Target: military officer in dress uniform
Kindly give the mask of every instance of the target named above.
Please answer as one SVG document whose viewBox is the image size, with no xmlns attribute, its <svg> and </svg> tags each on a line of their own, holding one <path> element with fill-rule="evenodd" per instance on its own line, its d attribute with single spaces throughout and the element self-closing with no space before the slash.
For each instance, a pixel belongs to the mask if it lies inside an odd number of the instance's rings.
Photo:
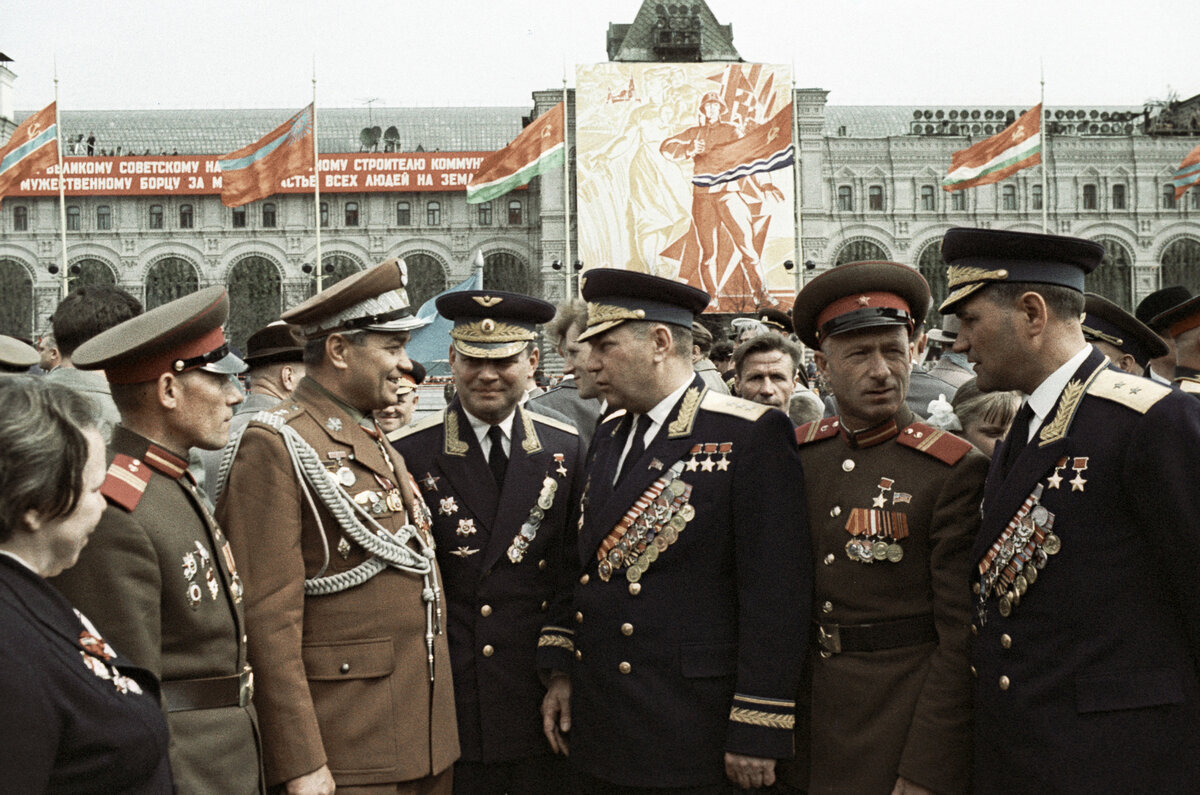
<svg viewBox="0 0 1200 795">
<path fill-rule="evenodd" d="M 564 770 L 543 733 L 541 706 L 549 682 L 553 693 L 566 690 L 572 650 L 571 589 L 577 576 L 573 562 L 576 514 L 582 479 L 582 450 L 576 428 L 519 405 L 525 383 L 537 366 L 536 325 L 551 320 L 555 307 L 538 299 L 501 291 L 461 291 L 437 298 L 437 313 L 454 322 L 449 359 L 457 394 L 448 407 L 405 431 L 393 442 L 412 472 L 433 515 L 433 530 L 448 603 L 448 627 L 462 757 L 453 770 L 455 793 L 561 793 L 565 790 Z"/>
<path fill-rule="evenodd" d="M 588 305 L 588 329 L 579 337 L 592 345 L 587 365 L 613 412 L 597 430 L 589 454 L 577 545 L 582 572 L 575 590 L 575 663 L 572 679 L 570 756 L 585 793 L 671 790 L 711 792 L 772 785 L 776 759 L 791 757 L 794 703 L 806 639 L 811 575 L 802 473 L 790 421 L 780 410 L 709 391 L 691 366 L 691 323 L 710 301 L 705 292 L 661 277 L 601 268 L 588 274 L 582 289 Z"/>
<path fill-rule="evenodd" d="M 1081 328 L 1084 276 L 1099 265 L 1105 251 L 1095 241 L 997 230 L 951 229 L 942 241 L 950 292 L 940 311 L 958 314 L 962 327 L 954 349 L 970 356 L 981 390 L 1017 389 L 1027 396 L 1004 442 L 995 451 L 987 479 L 981 529 L 972 551 L 974 712 L 975 730 L 974 792 L 1200 792 L 1200 600 L 1196 575 L 1200 562 L 1200 493 L 1191 477 L 1200 443 L 1200 405 L 1185 394 L 1109 366 L 1104 356 L 1085 342 Z"/>
<path fill-rule="evenodd" d="M 160 677 L 170 733 L 170 761 L 177 789 L 182 793 L 249 793 L 262 791 L 261 764 L 243 619 L 243 583 L 229 543 L 187 470 L 190 448 L 218 449 L 226 443 L 232 411 L 242 398 L 233 377 L 246 368 L 230 351 L 221 328 L 229 313 L 228 296 L 221 287 L 210 287 L 134 317 L 90 339 L 74 350 L 75 367 L 104 370 L 121 417 L 109 444 L 109 466 L 102 490 L 109 504 L 78 563 L 51 581 L 130 660 Z"/>
<path fill-rule="evenodd" d="M 1106 355 L 1117 368 L 1135 375 L 1143 375 L 1151 360 L 1168 354 L 1168 346 L 1157 333 L 1114 303 L 1097 294 L 1085 293 L 1085 314 L 1081 326 L 1085 340 Z"/>
<path fill-rule="evenodd" d="M 988 461 L 965 440 L 920 422 L 906 403 L 911 338 L 930 304 L 929 288 L 919 272 L 895 262 L 866 262 L 844 265 L 812 279 L 799 294 L 792 312 L 797 336 L 815 351 L 815 362 L 832 389 L 841 415 L 806 424 L 795 431 L 808 487 L 806 496 L 814 564 L 814 637 L 809 656 L 810 676 L 798 700 L 797 763 L 786 766 L 782 779 L 798 791 L 873 793 L 964 793 L 969 787 L 971 682 L 967 663 L 969 550 L 979 526 L 979 507 Z"/>
<path fill-rule="evenodd" d="M 1154 318 L 1155 324 L 1163 328 L 1172 338 L 1175 350 L 1175 374 L 1173 382 L 1180 390 L 1200 398 L 1200 295 L 1167 310 Z"/>
<path fill-rule="evenodd" d="M 427 511 L 404 464 L 370 417 L 373 411 L 396 402 L 400 374 L 411 366 L 404 349 L 411 329 L 423 324 L 411 314 L 404 292 L 406 272 L 403 260 L 390 260 L 341 281 L 282 315 L 299 327 L 306 340 L 306 374 L 289 399 L 255 417 L 241 437 L 217 510 L 244 567 L 250 659 L 260 673 L 258 689 L 267 782 L 297 792 L 343 792 L 449 793 L 450 767 L 459 754 L 445 628 L 446 612 Z"/>
</svg>

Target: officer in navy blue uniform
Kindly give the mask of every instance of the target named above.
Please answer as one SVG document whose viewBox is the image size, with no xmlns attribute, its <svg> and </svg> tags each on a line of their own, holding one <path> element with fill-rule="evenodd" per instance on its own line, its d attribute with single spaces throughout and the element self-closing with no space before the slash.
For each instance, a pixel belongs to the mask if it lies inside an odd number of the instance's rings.
<svg viewBox="0 0 1200 795">
<path fill-rule="evenodd" d="M 565 789 L 565 766 L 544 735 L 540 708 L 550 686 L 550 699 L 565 698 L 572 650 L 570 596 L 576 573 L 572 558 L 583 455 L 576 428 L 519 406 L 526 382 L 537 366 L 536 325 L 552 319 L 555 307 L 536 298 L 499 291 L 460 291 L 437 298 L 438 313 L 454 321 L 450 358 L 457 394 L 446 409 L 399 433 L 392 443 L 406 461 L 433 516 L 433 529 L 449 612 L 449 640 L 462 755 L 454 770 L 454 791 L 464 793 L 559 793 Z"/>
<path fill-rule="evenodd" d="M 1175 366 L 1173 384 L 1179 389 L 1200 399 L 1200 295 L 1167 310 L 1153 318 L 1153 322 L 1170 335 L 1175 349 Z"/>
<path fill-rule="evenodd" d="M 1156 332 L 1111 301 L 1097 294 L 1085 293 L 1085 314 L 1081 324 L 1085 340 L 1109 357 L 1114 366 L 1131 374 L 1142 375 L 1152 359 L 1168 354 L 1168 346 Z"/>
<path fill-rule="evenodd" d="M 1191 477 L 1200 445 L 1200 407 L 1189 396 L 1109 366 L 1101 353 L 1085 343 L 1080 323 L 1084 276 L 1102 262 L 1103 247 L 1080 239 L 991 230 L 951 229 L 942 241 L 950 292 L 940 311 L 956 313 L 963 325 L 954 347 L 973 361 L 981 390 L 1018 389 L 1027 396 L 1006 440 L 996 450 L 986 483 L 981 530 L 973 550 L 975 714 L 974 789 L 977 793 L 1046 792 L 1195 792 L 1200 790 L 1200 538 L 1200 493 Z"/>
<path fill-rule="evenodd" d="M 575 590 L 576 662 L 572 677 L 571 758 L 584 793 L 641 792 L 685 788 L 688 793 L 771 786 L 776 760 L 792 756 L 795 700 L 807 636 L 811 582 L 803 477 L 791 423 L 781 411 L 709 390 L 691 367 L 691 323 L 710 301 L 704 292 L 663 278 L 620 270 L 601 269 L 590 272 L 581 288 L 588 305 L 588 328 L 579 338 L 592 344 L 587 366 L 613 413 L 599 426 L 590 449 L 577 552 L 583 569 Z"/>
</svg>

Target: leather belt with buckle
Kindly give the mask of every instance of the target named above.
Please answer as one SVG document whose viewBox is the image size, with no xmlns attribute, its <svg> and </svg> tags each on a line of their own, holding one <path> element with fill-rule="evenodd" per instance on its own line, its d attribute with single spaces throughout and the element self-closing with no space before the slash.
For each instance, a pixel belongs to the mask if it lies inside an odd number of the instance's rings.
<svg viewBox="0 0 1200 795">
<path fill-rule="evenodd" d="M 227 676 L 195 679 L 166 681 L 162 682 L 163 699 L 168 712 L 173 712 L 238 706 L 245 707 L 250 704 L 253 696 L 253 672 L 247 664 L 241 673 Z"/>
<path fill-rule="evenodd" d="M 918 645 L 937 640 L 937 633 L 932 613 L 898 620 L 869 624 L 844 625 L 817 622 L 817 643 L 822 656 L 827 658 L 835 654 L 850 652 L 870 652 Z"/>
</svg>

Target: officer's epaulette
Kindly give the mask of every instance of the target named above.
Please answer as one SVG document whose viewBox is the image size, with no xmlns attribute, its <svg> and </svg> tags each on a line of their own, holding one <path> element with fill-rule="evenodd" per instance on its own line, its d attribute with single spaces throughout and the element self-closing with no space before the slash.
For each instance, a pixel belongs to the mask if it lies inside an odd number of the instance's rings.
<svg viewBox="0 0 1200 795">
<path fill-rule="evenodd" d="M 831 438 L 837 435 L 840 429 L 840 422 L 838 417 L 831 417 L 813 421 L 797 427 L 795 432 L 797 443 L 802 446 L 809 443 Z"/>
<path fill-rule="evenodd" d="M 772 407 L 711 390 L 706 390 L 700 405 L 701 409 L 738 417 L 751 421 L 756 421 Z"/>
<path fill-rule="evenodd" d="M 523 413 L 528 415 L 532 419 L 538 422 L 574 435 L 579 435 L 578 429 L 574 426 L 528 409 L 523 409 Z"/>
<path fill-rule="evenodd" d="M 413 424 L 402 428 L 397 429 L 387 434 L 387 439 L 393 442 L 425 430 L 439 426 L 444 422 L 445 411 L 437 411 L 432 414 Z"/>
<path fill-rule="evenodd" d="M 1177 381 L 1180 390 L 1186 393 L 1200 395 L 1200 381 L 1190 378 L 1184 378 Z"/>
<path fill-rule="evenodd" d="M 959 437 L 921 422 L 915 422 L 902 429 L 897 439 L 898 443 L 929 455 L 949 465 L 957 464 L 973 447 L 971 443 Z"/>
<path fill-rule="evenodd" d="M 1103 398 L 1126 406 L 1142 414 L 1146 413 L 1152 406 L 1171 392 L 1169 387 L 1141 377 L 1105 368 L 1092 379 L 1087 389 L 1087 395 Z"/>
<path fill-rule="evenodd" d="M 152 477 L 152 469 L 143 461 L 121 454 L 116 454 L 108 470 L 100 491 L 109 502 L 131 512 L 137 507 Z"/>
<path fill-rule="evenodd" d="M 285 401 L 280 403 L 276 408 L 257 412 L 251 419 L 250 424 L 264 426 L 271 428 L 277 432 L 281 430 L 282 426 L 304 414 L 304 410 L 298 403 Z"/>
</svg>

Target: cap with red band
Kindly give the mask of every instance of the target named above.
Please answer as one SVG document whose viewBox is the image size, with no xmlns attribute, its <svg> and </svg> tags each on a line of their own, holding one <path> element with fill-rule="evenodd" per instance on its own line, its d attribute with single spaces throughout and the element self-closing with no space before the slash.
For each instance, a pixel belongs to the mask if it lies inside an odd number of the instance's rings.
<svg viewBox="0 0 1200 795">
<path fill-rule="evenodd" d="M 807 345 L 816 349 L 826 337 L 860 329 L 883 326 L 906 326 L 910 332 L 923 322 L 931 300 L 928 285 L 918 271 L 907 266 L 892 262 L 860 262 L 839 266 L 818 276 L 807 284 L 797 297 L 792 313 L 795 333 Z"/>
<path fill-rule="evenodd" d="M 109 382 L 116 384 L 132 384 L 153 381 L 166 372 L 179 373 L 199 369 L 219 374 L 236 374 L 246 370 L 245 364 L 230 352 L 222 327 L 229 314 L 229 298 L 222 287 L 210 287 L 171 302 L 122 323 L 85 342 L 75 352 L 71 360 L 78 368 L 88 370 L 103 369 Z"/>
</svg>

